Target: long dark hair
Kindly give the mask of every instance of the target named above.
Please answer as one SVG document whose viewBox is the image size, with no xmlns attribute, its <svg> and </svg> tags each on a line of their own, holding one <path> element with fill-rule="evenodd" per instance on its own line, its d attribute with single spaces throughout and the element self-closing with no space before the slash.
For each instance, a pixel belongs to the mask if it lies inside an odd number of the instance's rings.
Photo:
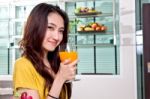
<svg viewBox="0 0 150 99">
<path fill-rule="evenodd" d="M 49 91 L 54 80 L 52 76 L 48 71 L 46 68 L 45 64 L 43 62 L 44 52 L 43 54 L 42 42 L 44 38 L 46 31 L 48 23 L 48 19 L 47 18 L 49 13 L 57 13 L 63 18 L 64 22 L 64 27 L 63 38 L 61 43 L 65 43 L 67 42 L 68 34 L 68 28 L 69 22 L 68 15 L 62 10 L 57 6 L 56 6 L 50 4 L 42 3 L 41 3 L 34 7 L 29 16 L 26 23 L 24 30 L 24 34 L 23 38 L 20 42 L 20 48 L 24 50 L 23 51 L 22 56 L 24 56 L 28 58 L 32 63 L 34 67 L 37 71 L 45 80 L 44 95 L 45 93 L 45 91 L 47 87 Z M 60 60 L 58 56 L 58 47 L 56 47 L 56 48 L 53 52 L 49 52 L 47 57 L 51 66 L 52 70 L 56 73 L 57 73 L 60 65 Z M 71 83 L 65 83 L 67 87 L 68 91 L 68 96 L 70 99 L 71 95 Z M 64 89 L 64 86 L 63 87 Z"/>
</svg>

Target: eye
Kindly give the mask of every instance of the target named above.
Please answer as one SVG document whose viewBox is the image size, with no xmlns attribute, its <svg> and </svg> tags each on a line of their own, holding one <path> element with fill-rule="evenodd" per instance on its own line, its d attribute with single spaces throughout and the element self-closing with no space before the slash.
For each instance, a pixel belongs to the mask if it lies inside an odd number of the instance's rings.
<svg viewBox="0 0 150 99">
<path fill-rule="evenodd" d="M 64 33 L 64 30 L 59 30 L 59 33 L 62 34 Z"/>
<path fill-rule="evenodd" d="M 50 30 L 54 30 L 54 27 L 50 26 L 46 27 Z"/>
<path fill-rule="evenodd" d="M 63 33 L 65 31 L 63 30 L 59 30 L 60 33 Z"/>
</svg>

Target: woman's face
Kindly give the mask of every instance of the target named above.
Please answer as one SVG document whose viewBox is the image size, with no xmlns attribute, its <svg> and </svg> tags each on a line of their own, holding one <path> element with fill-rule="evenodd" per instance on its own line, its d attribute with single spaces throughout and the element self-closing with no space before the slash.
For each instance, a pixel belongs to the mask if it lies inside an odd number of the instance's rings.
<svg viewBox="0 0 150 99">
<path fill-rule="evenodd" d="M 48 16 L 48 24 L 45 36 L 43 41 L 42 46 L 46 52 L 50 51 L 54 51 L 57 46 L 59 45 L 63 38 L 64 26 L 64 21 L 63 19 L 59 14 L 55 13 L 50 13 Z"/>
</svg>

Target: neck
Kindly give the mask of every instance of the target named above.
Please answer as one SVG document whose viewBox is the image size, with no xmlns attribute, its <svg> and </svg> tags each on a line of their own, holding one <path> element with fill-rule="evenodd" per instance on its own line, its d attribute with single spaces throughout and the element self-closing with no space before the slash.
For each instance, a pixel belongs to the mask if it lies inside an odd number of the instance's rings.
<svg viewBox="0 0 150 99">
<path fill-rule="evenodd" d="M 45 65 L 46 65 L 49 72 L 52 77 L 55 78 L 55 74 L 52 70 L 51 65 L 48 60 L 47 58 L 48 52 L 46 52 L 44 53 L 44 57 L 43 61 Z"/>
<path fill-rule="evenodd" d="M 55 78 L 55 74 L 51 67 L 51 65 L 48 60 L 47 58 L 47 54 L 44 55 L 44 60 L 43 61 L 47 68 L 47 69 L 52 77 Z"/>
<path fill-rule="evenodd" d="M 48 52 L 46 51 L 44 51 L 44 60 L 48 60 L 47 59 Z"/>
<path fill-rule="evenodd" d="M 44 54 L 43 61 L 46 66 L 49 66 L 49 63 L 47 58 L 48 52 L 44 52 Z"/>
</svg>

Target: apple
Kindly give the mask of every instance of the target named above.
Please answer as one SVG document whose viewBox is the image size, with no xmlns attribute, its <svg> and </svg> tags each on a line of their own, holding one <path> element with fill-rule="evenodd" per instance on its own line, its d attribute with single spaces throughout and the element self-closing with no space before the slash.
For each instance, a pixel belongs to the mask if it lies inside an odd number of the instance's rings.
<svg viewBox="0 0 150 99">
<path fill-rule="evenodd" d="M 83 13 L 85 8 L 83 7 L 81 7 L 80 10 L 81 13 Z"/>
<path fill-rule="evenodd" d="M 101 27 L 99 26 L 97 26 L 95 30 L 97 31 L 101 31 Z"/>
<path fill-rule="evenodd" d="M 93 23 L 91 26 L 95 31 L 97 26 L 98 26 L 97 23 Z"/>
<path fill-rule="evenodd" d="M 101 26 L 101 31 L 104 31 L 108 28 L 106 26 Z"/>
</svg>

